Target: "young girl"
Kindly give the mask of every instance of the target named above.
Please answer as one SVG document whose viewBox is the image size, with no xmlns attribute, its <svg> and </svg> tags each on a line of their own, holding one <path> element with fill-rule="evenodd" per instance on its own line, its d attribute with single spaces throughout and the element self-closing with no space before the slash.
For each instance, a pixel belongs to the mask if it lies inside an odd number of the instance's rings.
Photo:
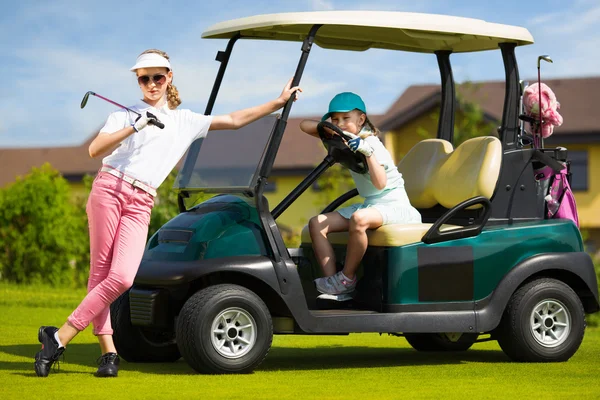
<svg viewBox="0 0 600 400">
<path fill-rule="evenodd" d="M 311 218 L 309 222 L 309 229 L 315 254 L 325 276 L 315 280 L 316 288 L 323 294 L 320 298 L 332 298 L 338 300 L 347 300 L 351 298 L 350 293 L 356 288 L 356 272 L 368 245 L 366 229 L 375 229 L 386 224 L 400 224 L 421 223 L 421 215 L 410 203 L 404 187 L 402 176 L 394 164 L 391 156 L 377 136 L 379 132 L 368 119 L 364 102 L 357 94 L 345 92 L 337 95 L 330 101 L 328 113 L 323 116 L 322 122 L 331 117 L 331 122 L 354 139 L 347 142 L 351 150 L 365 154 L 368 166 L 368 173 L 360 174 L 350 171 L 360 195 L 366 200 L 361 204 L 357 204 Z M 349 237 L 346 256 L 343 270 L 336 273 L 336 262 L 333 249 L 327 238 L 329 232 L 349 231 Z M 305 120 L 299 125 L 303 131 L 317 137 L 317 121 Z"/>
<path fill-rule="evenodd" d="M 89 147 L 90 157 L 103 157 L 103 165 L 93 184 L 86 209 L 89 222 L 91 263 L 87 295 L 61 328 L 42 326 L 37 333 L 43 348 L 36 354 L 34 366 L 37 375 L 45 377 L 71 340 L 92 322 L 102 352 L 96 377 L 117 377 L 119 360 L 113 341 L 109 306 L 119 296 L 131 287 L 144 251 L 151 211 L 156 190 L 175 166 L 193 141 L 206 135 L 209 130 L 238 129 L 283 107 L 292 95 L 296 101 L 298 87 L 291 88 L 291 79 L 276 100 L 254 107 L 219 116 L 207 116 L 190 111 L 176 109 L 181 103 L 177 89 L 173 84 L 173 74 L 168 55 L 160 50 L 150 49 L 140 54 L 133 68 L 144 99 L 132 108 L 141 113 L 140 117 L 123 109 L 110 114 L 105 125 Z M 164 129 L 158 129 L 157 122 L 164 124 Z"/>
</svg>

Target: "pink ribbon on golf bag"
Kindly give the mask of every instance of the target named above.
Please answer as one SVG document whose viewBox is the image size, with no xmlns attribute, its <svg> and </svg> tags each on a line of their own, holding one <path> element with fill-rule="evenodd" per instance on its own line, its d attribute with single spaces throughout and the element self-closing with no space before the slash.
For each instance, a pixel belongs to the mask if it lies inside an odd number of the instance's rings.
<svg viewBox="0 0 600 400">
<path fill-rule="evenodd" d="M 536 179 L 543 180 L 552 179 L 547 195 L 545 196 L 546 206 L 546 219 L 571 219 L 579 229 L 580 226 L 575 198 L 568 181 L 567 176 L 568 171 L 566 166 L 557 173 L 551 168 L 547 166 L 536 171 Z"/>
</svg>

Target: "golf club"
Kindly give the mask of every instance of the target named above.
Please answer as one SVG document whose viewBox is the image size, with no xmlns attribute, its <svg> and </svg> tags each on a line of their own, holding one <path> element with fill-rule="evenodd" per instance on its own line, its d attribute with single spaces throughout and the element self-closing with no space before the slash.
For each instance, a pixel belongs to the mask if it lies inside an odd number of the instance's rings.
<svg viewBox="0 0 600 400">
<path fill-rule="evenodd" d="M 102 96 L 92 91 L 88 91 L 84 96 L 81 103 L 80 107 L 83 109 L 86 105 L 89 98 L 89 94 L 100 98 L 116 106 L 127 110 L 141 117 L 140 113 L 122 105 Z M 156 122 L 152 122 L 154 125 L 161 129 L 163 129 L 165 125 L 161 122 L 155 117 L 156 118 Z"/>
<path fill-rule="evenodd" d="M 539 104 L 538 108 L 539 120 L 539 127 L 538 138 L 534 137 L 534 142 L 537 147 L 543 147 L 542 130 L 542 111 L 541 92 L 540 65 L 540 61 L 543 60 L 550 63 L 554 63 L 553 62 L 549 55 L 542 55 L 537 58 L 538 81 L 538 88 L 539 100 L 538 98 Z"/>
</svg>

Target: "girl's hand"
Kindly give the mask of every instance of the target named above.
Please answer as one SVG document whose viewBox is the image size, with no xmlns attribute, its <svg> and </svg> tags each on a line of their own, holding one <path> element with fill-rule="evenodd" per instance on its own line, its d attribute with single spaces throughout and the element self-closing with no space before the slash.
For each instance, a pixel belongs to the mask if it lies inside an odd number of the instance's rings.
<svg viewBox="0 0 600 400">
<path fill-rule="evenodd" d="M 367 157 L 370 157 L 373 153 L 373 149 L 371 145 L 364 140 L 357 136 L 349 132 L 345 132 L 346 136 L 347 135 L 353 138 L 347 142 L 350 149 L 354 152 L 359 152 L 363 154 Z"/>
<path fill-rule="evenodd" d="M 298 92 L 302 92 L 302 89 L 298 86 L 292 88 L 291 86 L 293 78 L 290 78 L 278 99 L 282 104 L 285 104 L 290 98 L 293 94 L 295 96 L 294 100 L 295 102 L 298 98 Z"/>
</svg>

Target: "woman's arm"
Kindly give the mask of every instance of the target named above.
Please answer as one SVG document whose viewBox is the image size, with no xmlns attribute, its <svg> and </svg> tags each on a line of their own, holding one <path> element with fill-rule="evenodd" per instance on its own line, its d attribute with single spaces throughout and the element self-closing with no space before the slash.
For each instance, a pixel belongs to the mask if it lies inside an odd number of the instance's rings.
<svg viewBox="0 0 600 400">
<path fill-rule="evenodd" d="M 113 133 L 100 132 L 90 145 L 88 149 L 90 157 L 94 158 L 112 153 L 121 143 L 125 139 L 135 132 L 138 132 L 144 128 L 149 124 L 156 122 L 156 117 L 146 111 L 146 115 L 140 115 L 132 126 L 128 126 Z M 108 125 L 114 126 L 115 120 L 114 114 L 110 115 Z"/>
<path fill-rule="evenodd" d="M 281 94 L 277 99 L 258 106 L 236 111 L 226 115 L 214 116 L 211 123 L 209 130 L 238 129 L 267 115 L 268 115 L 284 106 L 292 95 L 297 91 L 301 92 L 302 90 L 298 87 L 291 88 L 292 79 L 290 79 Z M 296 92 L 295 96 L 294 102 L 297 98 L 297 93 Z"/>
<path fill-rule="evenodd" d="M 387 175 L 383 166 L 377 161 L 375 154 L 373 154 L 369 157 L 366 157 L 367 162 L 369 169 L 369 173 L 372 182 L 376 189 L 380 190 L 384 189 L 387 184 Z"/>
<path fill-rule="evenodd" d="M 90 157 L 94 158 L 112 153 L 121 143 L 125 139 L 135 132 L 134 128 L 131 125 L 111 134 L 100 132 L 89 146 L 88 150 Z"/>
<path fill-rule="evenodd" d="M 319 138 L 319 135 L 317 129 L 318 121 L 310 120 L 307 119 L 300 122 L 300 129 L 304 132 L 312 136 Z"/>
</svg>

